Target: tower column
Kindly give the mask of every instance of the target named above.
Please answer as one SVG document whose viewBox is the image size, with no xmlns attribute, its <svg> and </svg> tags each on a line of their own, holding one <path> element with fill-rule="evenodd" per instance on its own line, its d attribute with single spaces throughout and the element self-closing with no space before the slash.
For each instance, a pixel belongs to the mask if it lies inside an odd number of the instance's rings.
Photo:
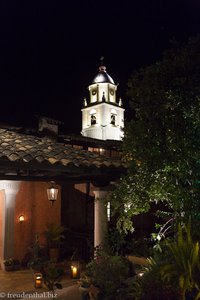
<svg viewBox="0 0 200 300">
<path fill-rule="evenodd" d="M 16 195 L 19 189 L 20 181 L 0 181 L 0 190 L 2 191 L 1 196 L 1 208 L 2 206 L 1 225 L 1 254 L 0 252 L 1 267 L 4 268 L 3 261 L 8 258 L 13 257 L 14 253 L 14 227 L 15 207 L 15 203 Z"/>
</svg>

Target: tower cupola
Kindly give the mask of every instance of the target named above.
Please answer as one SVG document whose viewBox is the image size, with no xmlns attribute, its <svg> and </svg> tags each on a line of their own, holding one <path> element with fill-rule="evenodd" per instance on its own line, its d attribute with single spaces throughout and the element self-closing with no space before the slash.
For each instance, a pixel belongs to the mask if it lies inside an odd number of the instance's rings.
<svg viewBox="0 0 200 300">
<path fill-rule="evenodd" d="M 116 96 L 117 86 L 111 76 L 107 73 L 106 68 L 103 64 L 103 58 L 101 58 L 101 64 L 99 68 L 99 71 L 88 88 L 89 92 L 89 100 L 84 99 L 84 106 L 82 109 L 82 135 L 85 136 L 105 140 L 110 139 L 117 140 L 121 140 L 123 136 L 124 120 L 124 110 L 121 99 L 117 101 Z"/>
</svg>

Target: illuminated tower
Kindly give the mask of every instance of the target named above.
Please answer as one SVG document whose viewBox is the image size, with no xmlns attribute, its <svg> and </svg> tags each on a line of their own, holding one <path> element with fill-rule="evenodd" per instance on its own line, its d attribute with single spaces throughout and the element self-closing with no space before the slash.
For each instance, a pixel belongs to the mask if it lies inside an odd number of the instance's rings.
<svg viewBox="0 0 200 300">
<path fill-rule="evenodd" d="M 113 80 L 106 71 L 106 67 L 103 65 L 102 58 L 98 73 L 94 78 L 91 85 L 87 88 L 89 89 L 90 100 L 88 102 L 85 98 L 84 101 L 82 111 L 82 135 L 88 137 L 105 140 L 121 140 L 123 136 L 124 120 L 124 109 L 122 106 L 122 101 L 120 98 L 117 102 L 116 97 L 117 86 Z"/>
</svg>

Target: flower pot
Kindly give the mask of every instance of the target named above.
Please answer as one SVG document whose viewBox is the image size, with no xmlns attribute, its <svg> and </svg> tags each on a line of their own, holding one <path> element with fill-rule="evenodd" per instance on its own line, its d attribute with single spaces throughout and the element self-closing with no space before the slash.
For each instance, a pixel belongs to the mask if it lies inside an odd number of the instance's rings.
<svg viewBox="0 0 200 300">
<path fill-rule="evenodd" d="M 11 265 L 8 265 L 10 266 L 5 266 L 5 271 L 13 271 L 13 267 L 15 266 Z"/>
</svg>

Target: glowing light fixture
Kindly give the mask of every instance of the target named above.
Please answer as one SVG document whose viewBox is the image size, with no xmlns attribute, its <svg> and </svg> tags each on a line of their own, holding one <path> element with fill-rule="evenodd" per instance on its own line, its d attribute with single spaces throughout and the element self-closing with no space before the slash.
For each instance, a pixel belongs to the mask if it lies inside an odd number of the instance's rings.
<svg viewBox="0 0 200 300">
<path fill-rule="evenodd" d="M 71 264 L 71 277 L 72 279 L 76 279 L 80 278 L 80 265 L 79 261 L 73 261 Z"/>
<path fill-rule="evenodd" d="M 42 273 L 38 272 L 39 273 L 35 273 L 34 276 L 35 288 L 41 288 L 42 286 L 43 278 Z"/>
<path fill-rule="evenodd" d="M 107 204 L 107 220 L 110 221 L 111 219 L 111 206 L 109 201 Z"/>
<path fill-rule="evenodd" d="M 51 203 L 52 207 L 54 203 L 57 199 L 58 193 L 58 187 L 57 187 L 55 182 L 53 181 L 52 181 L 50 186 L 51 187 L 47 188 L 47 195 L 48 199 Z"/>
<path fill-rule="evenodd" d="M 19 222 L 24 222 L 25 220 L 25 219 L 24 215 L 20 215 L 19 218 Z"/>
</svg>

